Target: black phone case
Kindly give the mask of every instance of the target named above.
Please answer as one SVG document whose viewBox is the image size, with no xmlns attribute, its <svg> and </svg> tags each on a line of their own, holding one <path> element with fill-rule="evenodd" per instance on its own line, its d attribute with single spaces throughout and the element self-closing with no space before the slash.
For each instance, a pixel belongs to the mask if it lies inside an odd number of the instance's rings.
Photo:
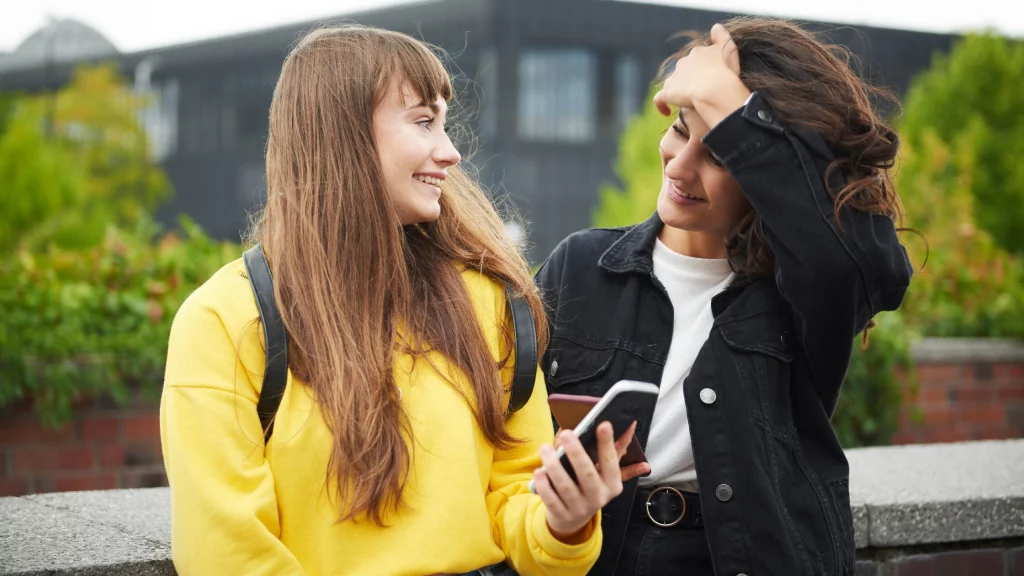
<svg viewBox="0 0 1024 576">
<path fill-rule="evenodd" d="M 658 396 L 650 393 L 630 391 L 621 393 L 612 400 L 596 421 L 595 425 L 588 430 L 580 433 L 579 439 L 592 461 L 596 462 L 598 458 L 597 438 L 596 433 L 597 425 L 605 421 L 611 422 L 613 429 L 613 437 L 617 439 L 624 434 L 632 423 L 639 420 L 642 415 L 653 413 Z M 561 460 L 562 465 L 574 482 L 578 480 L 567 455 L 562 455 Z"/>
</svg>

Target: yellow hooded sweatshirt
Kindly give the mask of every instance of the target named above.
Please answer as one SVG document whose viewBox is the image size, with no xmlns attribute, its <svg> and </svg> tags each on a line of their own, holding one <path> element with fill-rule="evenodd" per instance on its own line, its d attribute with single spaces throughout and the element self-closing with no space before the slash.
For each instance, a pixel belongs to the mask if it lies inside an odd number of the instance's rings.
<svg viewBox="0 0 1024 576">
<path fill-rule="evenodd" d="M 265 450 L 256 406 L 262 382 L 264 359 L 255 301 L 240 258 L 224 267 L 188 298 L 176 315 L 171 331 L 161 407 L 161 438 L 172 498 L 172 557 L 180 575 L 287 575 L 419 575 L 468 572 L 506 559 L 522 575 L 583 576 L 598 558 L 601 544 L 600 515 L 592 519 L 580 544 L 562 543 L 549 532 L 542 500 L 527 489 L 533 471 L 540 466 L 539 445 L 552 442 L 552 426 L 542 377 L 538 375 L 530 401 L 507 421 L 510 434 L 527 441 L 508 450 L 495 450 L 484 437 L 466 401 L 426 362 L 397 354 L 394 372 L 413 431 L 412 468 L 404 494 L 408 507 L 385 517 L 386 528 L 363 519 L 338 523 L 339 511 L 324 483 L 332 440 L 310 388 L 291 376 L 276 418 L 274 435 Z M 504 357 L 499 330 L 508 313 L 503 286 L 478 272 L 469 271 L 462 274 L 486 338 L 496 358 Z M 502 373 L 508 386 L 512 371 Z M 432 363 L 446 363 L 439 355 Z"/>
</svg>

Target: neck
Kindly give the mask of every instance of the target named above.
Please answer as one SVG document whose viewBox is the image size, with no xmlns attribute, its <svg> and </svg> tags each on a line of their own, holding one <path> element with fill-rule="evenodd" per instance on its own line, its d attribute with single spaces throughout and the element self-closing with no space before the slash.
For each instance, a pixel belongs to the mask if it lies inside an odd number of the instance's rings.
<svg viewBox="0 0 1024 576">
<path fill-rule="evenodd" d="M 659 240 L 671 250 L 676 253 L 695 258 L 710 259 L 723 259 L 727 258 L 726 242 L 724 236 L 720 234 L 683 230 L 665 225 L 659 234 Z"/>
</svg>

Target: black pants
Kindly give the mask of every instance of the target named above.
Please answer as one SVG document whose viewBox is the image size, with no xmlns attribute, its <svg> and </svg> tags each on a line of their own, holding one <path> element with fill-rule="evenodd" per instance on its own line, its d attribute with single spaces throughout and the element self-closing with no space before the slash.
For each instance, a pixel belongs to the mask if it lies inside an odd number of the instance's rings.
<svg viewBox="0 0 1024 576">
<path fill-rule="evenodd" d="M 616 570 L 616 576 L 670 576 L 674 575 L 697 576 L 714 576 L 713 568 L 706 533 L 701 528 L 661 528 L 646 520 L 633 517 L 629 521 L 626 537 Z"/>
</svg>

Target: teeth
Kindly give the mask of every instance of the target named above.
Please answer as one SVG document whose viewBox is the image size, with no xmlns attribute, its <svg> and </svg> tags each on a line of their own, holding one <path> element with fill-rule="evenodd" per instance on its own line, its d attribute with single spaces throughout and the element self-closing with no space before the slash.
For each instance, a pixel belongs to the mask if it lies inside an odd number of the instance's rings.
<svg viewBox="0 0 1024 576">
<path fill-rule="evenodd" d="M 434 186 L 441 187 L 443 181 L 440 179 L 428 176 L 422 175 L 414 175 L 414 178 L 420 181 Z"/>
</svg>

